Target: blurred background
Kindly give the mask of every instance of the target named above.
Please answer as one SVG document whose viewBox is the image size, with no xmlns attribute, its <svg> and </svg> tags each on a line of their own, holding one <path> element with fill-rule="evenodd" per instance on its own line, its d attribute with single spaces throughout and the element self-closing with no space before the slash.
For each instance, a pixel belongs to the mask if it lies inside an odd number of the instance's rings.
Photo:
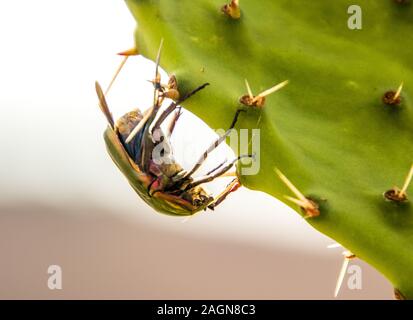
<svg viewBox="0 0 413 320">
<path fill-rule="evenodd" d="M 326 249 L 334 241 L 318 233 L 294 212 L 276 200 L 262 193 L 243 189 L 232 195 L 215 211 L 204 212 L 188 219 L 159 215 L 140 200 L 107 155 L 102 137 L 106 124 L 97 106 L 94 81 L 99 80 L 105 88 L 121 60 L 115 53 L 132 48 L 135 23 L 123 1 L 117 0 L 60 1 L 44 0 L 0 1 L 0 115 L 2 122 L 0 129 L 1 156 L 0 161 L 0 299 L 332 299 L 336 281 L 343 259 L 342 248 Z M 152 85 L 147 81 L 153 78 L 154 64 L 140 56 L 129 60 L 107 99 L 115 116 L 137 107 L 144 109 L 151 105 Z M 199 119 L 186 112 L 174 133 L 173 145 L 184 165 L 190 165 L 214 137 L 214 132 Z M 337 299 L 392 299 L 392 288 L 380 274 L 359 260 L 354 260 L 362 269 L 362 290 L 349 290 L 345 281 Z M 62 290 L 50 290 L 47 285 L 49 265 L 58 265 L 63 269 Z M 206 167 L 231 156 L 231 151 L 225 146 L 214 154 Z M 220 190 L 217 183 L 211 190 Z"/>
</svg>

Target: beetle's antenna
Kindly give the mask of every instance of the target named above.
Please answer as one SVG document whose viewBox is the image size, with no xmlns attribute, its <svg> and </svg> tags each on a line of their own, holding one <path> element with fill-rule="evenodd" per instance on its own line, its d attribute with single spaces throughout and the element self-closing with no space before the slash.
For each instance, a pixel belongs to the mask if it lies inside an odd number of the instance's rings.
<svg viewBox="0 0 413 320">
<path fill-rule="evenodd" d="M 253 102 L 255 102 L 260 98 L 266 97 L 267 96 L 277 91 L 278 91 L 286 86 L 289 82 L 289 80 L 286 80 L 274 86 L 273 87 L 262 92 L 255 97 L 254 96 Z"/>
<path fill-rule="evenodd" d="M 112 129 L 114 129 L 114 122 L 113 117 L 110 111 L 106 101 L 105 96 L 99 83 L 96 80 L 95 85 L 95 86 L 99 101 L 99 106 L 102 112 L 105 116 L 108 122 Z"/>
</svg>

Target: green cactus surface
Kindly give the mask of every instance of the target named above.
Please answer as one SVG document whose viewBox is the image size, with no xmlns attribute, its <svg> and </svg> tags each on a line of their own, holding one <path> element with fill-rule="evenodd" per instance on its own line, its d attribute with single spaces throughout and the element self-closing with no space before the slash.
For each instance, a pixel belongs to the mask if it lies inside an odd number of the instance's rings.
<svg viewBox="0 0 413 320">
<path fill-rule="evenodd" d="M 232 17 L 221 9 L 230 0 L 126 0 L 127 4 L 137 21 L 136 46 L 141 54 L 151 59 L 155 58 L 161 39 L 164 39 L 161 65 L 168 73 L 176 75 L 180 92 L 186 92 L 208 81 L 211 85 L 187 101 L 184 106 L 208 123 L 213 128 L 228 128 L 236 109 L 241 107 L 247 110 L 240 118 L 237 128 L 261 129 L 260 174 L 241 177 L 243 185 L 248 188 L 265 192 L 293 207 L 300 214 L 304 214 L 299 206 L 287 200 L 283 195 L 294 195 L 274 171 L 277 167 L 306 196 L 316 200 L 320 208 L 320 216 L 306 219 L 313 227 L 332 238 L 385 275 L 404 297 L 413 299 L 413 208 L 409 200 L 413 200 L 413 186 L 407 189 L 407 201 L 389 201 L 384 198 L 383 193 L 396 186 L 401 188 L 413 161 L 413 6 L 407 1 L 383 0 L 265 0 L 255 1 L 239 0 L 240 16 Z M 289 80 L 288 86 L 268 97 L 263 108 L 244 107 L 238 100 L 247 93 L 244 79 L 248 79 L 253 92 L 258 93 L 284 80 Z M 362 10 L 362 29 L 351 30 L 348 26 L 348 19 L 353 15 L 347 11 L 351 5 L 359 5 Z M 398 100 L 391 99 L 403 81 L 404 87 Z M 251 212 L 258 220 L 260 212 Z"/>
</svg>

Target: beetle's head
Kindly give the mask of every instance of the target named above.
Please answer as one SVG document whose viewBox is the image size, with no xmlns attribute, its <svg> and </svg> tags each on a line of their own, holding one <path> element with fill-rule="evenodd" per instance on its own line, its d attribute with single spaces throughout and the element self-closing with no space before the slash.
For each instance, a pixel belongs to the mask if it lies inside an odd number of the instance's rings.
<svg viewBox="0 0 413 320">
<path fill-rule="evenodd" d="M 184 192 L 182 196 L 185 200 L 189 201 L 191 204 L 197 208 L 203 208 L 205 207 L 213 201 L 213 197 L 212 197 L 206 192 L 204 188 L 198 186 L 188 190 Z"/>
<path fill-rule="evenodd" d="M 185 191 L 179 194 L 174 194 L 160 191 L 153 194 L 151 198 L 145 200 L 148 204 L 159 212 L 164 213 L 169 215 L 180 216 L 189 216 L 194 214 L 208 207 L 214 200 L 202 187 L 196 187 Z"/>
</svg>

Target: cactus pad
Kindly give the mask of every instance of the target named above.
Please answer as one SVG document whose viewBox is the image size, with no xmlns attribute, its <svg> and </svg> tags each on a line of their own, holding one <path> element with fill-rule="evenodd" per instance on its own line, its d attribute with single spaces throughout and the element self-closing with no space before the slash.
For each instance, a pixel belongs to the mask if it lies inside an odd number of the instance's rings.
<svg viewBox="0 0 413 320">
<path fill-rule="evenodd" d="M 277 93 L 267 97 L 263 108 L 247 108 L 236 128 L 261 128 L 260 174 L 241 177 L 244 187 L 265 192 L 288 204 L 301 214 L 302 210 L 283 196 L 293 194 L 274 171 L 277 167 L 304 194 L 317 202 L 320 214 L 306 220 L 315 228 L 336 240 L 360 258 L 371 264 L 387 277 L 404 297 L 413 299 L 413 186 L 405 192 L 405 201 L 388 200 L 382 195 L 397 185 L 400 189 L 413 161 L 413 7 L 408 1 L 381 0 L 364 0 L 359 3 L 362 10 L 362 30 L 351 30 L 347 25 L 350 15 L 347 10 L 355 2 L 347 0 L 285 0 L 239 1 L 241 15 L 234 18 L 222 9 L 225 4 L 228 10 L 229 0 L 127 0 L 127 4 L 137 21 L 136 45 L 140 53 L 154 60 L 161 38 L 164 42 L 161 66 L 169 73 L 175 74 L 181 91 L 188 91 L 207 81 L 210 86 L 184 105 L 214 128 L 227 128 L 236 109 L 241 107 L 240 98 L 247 93 L 243 79 L 247 79 L 253 91 L 258 93 L 288 78 L 289 84 Z M 405 85 L 396 98 L 396 92 L 402 81 Z M 251 213 L 259 219 L 259 212 Z"/>
</svg>

